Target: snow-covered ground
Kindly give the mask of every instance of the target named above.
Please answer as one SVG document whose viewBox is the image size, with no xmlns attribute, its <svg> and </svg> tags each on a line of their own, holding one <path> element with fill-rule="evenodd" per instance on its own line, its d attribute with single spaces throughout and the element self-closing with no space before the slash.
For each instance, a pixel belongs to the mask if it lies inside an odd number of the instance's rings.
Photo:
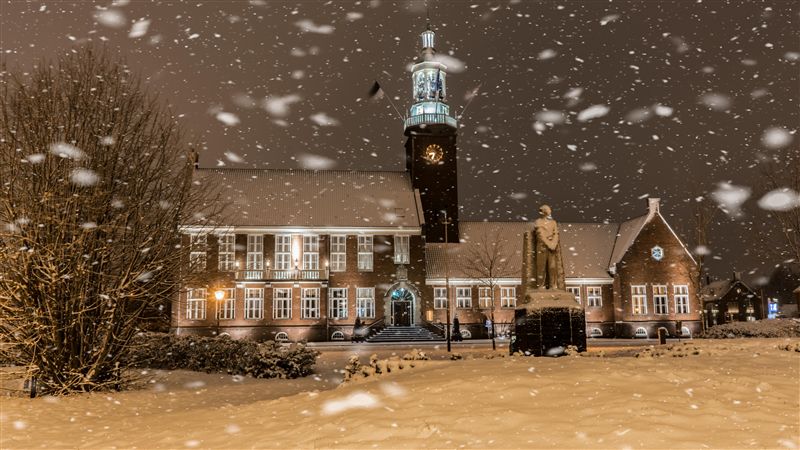
<svg viewBox="0 0 800 450">
<path fill-rule="evenodd" d="M 419 448 L 424 447 L 519 448 L 797 448 L 800 443 L 800 351 L 800 339 L 774 339 L 698 340 L 652 349 L 591 351 L 587 356 L 554 358 L 492 357 L 488 351 L 464 351 L 464 361 L 437 360 L 444 352 L 432 349 L 433 359 L 391 374 L 338 385 L 339 373 L 349 352 L 326 352 L 319 361 L 319 375 L 299 380 L 266 380 L 182 372 L 144 374 L 153 378 L 145 390 L 56 398 L 2 398 L 0 448 L 111 448 L 281 448 L 340 447 Z"/>
</svg>

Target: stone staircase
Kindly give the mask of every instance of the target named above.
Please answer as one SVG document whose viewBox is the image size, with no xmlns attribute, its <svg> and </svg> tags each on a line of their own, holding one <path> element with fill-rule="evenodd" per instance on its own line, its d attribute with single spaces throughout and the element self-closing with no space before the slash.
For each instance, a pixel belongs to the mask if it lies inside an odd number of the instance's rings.
<svg viewBox="0 0 800 450">
<path fill-rule="evenodd" d="M 416 326 L 389 326 L 367 339 L 367 342 L 378 343 L 403 342 L 420 342 L 443 341 L 444 337 L 434 333 L 428 329 Z"/>
</svg>

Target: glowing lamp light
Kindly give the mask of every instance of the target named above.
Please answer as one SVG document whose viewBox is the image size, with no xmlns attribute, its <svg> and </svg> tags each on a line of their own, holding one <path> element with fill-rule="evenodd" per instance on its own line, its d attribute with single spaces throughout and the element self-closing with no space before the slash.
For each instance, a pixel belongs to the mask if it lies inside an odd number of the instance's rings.
<svg viewBox="0 0 800 450">
<path fill-rule="evenodd" d="M 220 290 L 216 290 L 214 293 L 215 298 L 217 301 L 221 301 L 224 297 L 225 294 L 224 291 Z"/>
</svg>

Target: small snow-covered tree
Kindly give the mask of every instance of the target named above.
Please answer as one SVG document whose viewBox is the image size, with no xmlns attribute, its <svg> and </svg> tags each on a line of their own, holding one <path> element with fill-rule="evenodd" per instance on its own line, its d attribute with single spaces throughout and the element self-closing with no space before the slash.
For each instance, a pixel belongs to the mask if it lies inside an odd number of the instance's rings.
<svg viewBox="0 0 800 450">
<path fill-rule="evenodd" d="M 104 389 L 115 384 L 114 374 L 121 355 L 146 314 L 168 304 L 182 280 L 181 262 L 186 260 L 178 232 L 180 223 L 208 223 L 196 213 L 203 210 L 207 193 L 192 186 L 193 161 L 183 143 L 175 118 L 141 87 L 140 81 L 124 64 L 112 60 L 102 51 L 85 47 L 66 54 L 53 63 L 42 62 L 29 73 L 3 71 L 0 80 L 0 338 L 13 361 L 34 371 L 41 389 L 54 394 Z"/>
</svg>

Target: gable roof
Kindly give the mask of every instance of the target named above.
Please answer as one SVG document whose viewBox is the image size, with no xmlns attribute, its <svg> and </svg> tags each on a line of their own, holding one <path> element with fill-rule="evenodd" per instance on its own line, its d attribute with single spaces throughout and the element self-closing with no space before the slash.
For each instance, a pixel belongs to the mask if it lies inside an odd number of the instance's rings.
<svg viewBox="0 0 800 450">
<path fill-rule="evenodd" d="M 521 278 L 523 235 L 533 227 L 532 222 L 459 222 L 462 244 L 426 244 L 426 269 L 428 278 L 445 278 L 445 248 L 448 254 L 449 274 L 450 278 L 470 278 L 465 262 L 474 257 L 469 246 L 486 238 L 491 242 L 496 239 L 503 243 L 503 248 L 509 260 L 507 270 L 511 275 L 504 278 Z M 608 262 L 614 245 L 618 224 L 559 223 L 559 231 L 565 274 L 566 278 L 610 278 L 608 271 Z"/>
<path fill-rule="evenodd" d="M 693 261 L 692 256 L 660 213 L 658 199 L 648 199 L 648 213 L 621 223 L 559 223 L 559 232 L 565 276 L 569 279 L 581 278 L 608 279 L 612 277 L 610 272 L 623 258 L 646 224 L 656 217 L 664 223 Z M 521 278 L 522 260 L 523 234 L 533 229 L 533 222 L 459 222 L 462 244 L 426 244 L 427 278 L 445 278 L 445 246 L 449 255 L 449 276 L 455 278 L 470 278 L 464 271 L 463 263 L 473 256 L 469 248 L 470 242 L 483 236 L 496 236 L 502 241 L 507 243 L 510 270 L 515 272 L 514 278 Z"/>
<path fill-rule="evenodd" d="M 404 227 L 419 228 L 422 221 L 409 175 L 405 172 L 330 170 L 225 169 L 198 169 L 195 173 L 195 183 L 209 184 L 219 193 L 221 202 L 225 204 L 222 221 L 224 225 L 236 227 Z"/>
<path fill-rule="evenodd" d="M 728 292 L 736 286 L 739 285 L 751 294 L 753 295 L 757 295 L 755 291 L 742 281 L 734 278 L 735 279 L 718 280 L 710 283 L 701 289 L 700 294 L 701 299 L 705 302 L 710 301 L 715 301 L 721 299 L 726 296 Z"/>
</svg>

